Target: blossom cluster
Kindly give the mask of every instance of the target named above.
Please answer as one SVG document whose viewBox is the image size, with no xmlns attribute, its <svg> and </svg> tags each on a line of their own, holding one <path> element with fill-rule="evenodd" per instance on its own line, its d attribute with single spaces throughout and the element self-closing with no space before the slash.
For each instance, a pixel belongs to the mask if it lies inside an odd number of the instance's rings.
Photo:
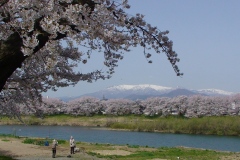
<svg viewBox="0 0 240 160">
<path fill-rule="evenodd" d="M 86 1 L 76 0 L 5 0 L 0 2 L 0 40 L 1 44 L 10 40 L 13 45 L 17 40 L 20 45 L 20 51 L 16 51 L 16 54 L 22 54 L 26 57 L 22 63 L 21 68 L 16 69 L 12 76 L 8 78 L 3 90 L 0 93 L 0 109 L 7 110 L 12 113 L 17 113 L 17 110 L 11 108 L 20 104 L 30 106 L 30 100 L 33 104 L 41 103 L 41 93 L 50 89 L 55 90 L 59 87 L 66 87 L 70 85 L 74 85 L 80 81 L 84 81 L 91 82 L 95 80 L 110 78 L 114 72 L 115 67 L 117 67 L 118 61 L 123 59 L 125 53 L 129 52 L 131 47 L 139 46 L 143 48 L 144 55 L 149 63 L 152 63 L 150 50 L 152 50 L 157 53 L 165 53 L 176 74 L 179 76 L 183 75 L 176 64 L 180 60 L 173 49 L 173 42 L 167 37 L 168 31 L 161 31 L 157 28 L 146 22 L 142 14 L 137 14 L 133 16 L 128 15 L 126 11 L 130 6 L 127 0 L 120 1 L 116 0 L 90 0 Z M 102 70 L 94 70 L 87 73 L 81 73 L 74 70 L 80 64 L 86 64 L 93 54 L 99 54 L 103 56 L 103 63 L 107 69 L 104 73 Z M 8 53 L 3 53 L 1 47 L 0 54 L 0 59 L 2 55 L 8 55 Z M 14 39 L 12 35 L 17 35 L 18 39 Z M 66 46 L 62 45 L 65 42 Z"/>
</svg>

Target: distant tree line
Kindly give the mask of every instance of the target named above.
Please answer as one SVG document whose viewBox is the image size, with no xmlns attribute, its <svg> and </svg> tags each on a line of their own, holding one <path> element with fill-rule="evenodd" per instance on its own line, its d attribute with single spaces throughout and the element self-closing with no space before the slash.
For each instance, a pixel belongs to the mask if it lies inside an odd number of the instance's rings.
<svg viewBox="0 0 240 160">
<path fill-rule="evenodd" d="M 159 97 L 149 98 L 145 100 L 136 100 L 136 101 L 125 99 L 115 99 L 103 100 L 91 97 L 84 97 L 73 100 L 68 102 L 64 102 L 58 99 L 54 98 L 43 98 L 42 103 L 37 103 L 35 107 L 31 106 L 21 105 L 17 108 L 21 115 L 31 115 L 33 114 L 41 116 L 42 115 L 65 114 L 76 116 L 82 116 L 105 115 L 113 115 L 117 116 L 124 115 L 131 115 L 160 116 L 167 116 L 171 115 L 176 116 L 181 116 L 189 118 L 194 117 L 213 116 L 236 115 L 240 115 L 239 109 L 240 107 L 240 94 L 238 94 L 233 96 L 215 97 L 197 95 L 188 97 L 189 96 L 180 96 L 172 98 L 163 97 Z"/>
</svg>

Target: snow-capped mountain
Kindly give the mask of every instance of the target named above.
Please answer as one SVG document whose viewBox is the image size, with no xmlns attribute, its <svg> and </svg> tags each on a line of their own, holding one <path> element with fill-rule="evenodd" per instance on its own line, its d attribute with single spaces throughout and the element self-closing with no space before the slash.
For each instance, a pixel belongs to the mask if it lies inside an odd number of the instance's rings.
<svg viewBox="0 0 240 160">
<path fill-rule="evenodd" d="M 225 90 L 213 89 L 205 89 L 193 90 L 181 88 L 177 87 L 178 88 L 169 87 L 154 85 L 146 84 L 142 84 L 144 85 L 123 85 L 113 86 L 106 89 L 107 91 L 114 92 L 126 92 L 126 91 L 130 92 L 134 94 L 144 94 L 142 93 L 149 94 L 168 94 L 172 92 L 188 92 L 188 94 L 192 93 L 201 94 L 212 96 L 218 96 L 216 95 L 224 96 L 228 96 L 234 94 L 233 92 L 223 91 Z"/>
<path fill-rule="evenodd" d="M 154 85 L 142 84 L 144 85 L 123 85 L 113 86 L 108 88 L 104 90 L 99 91 L 94 93 L 82 95 L 85 96 L 92 96 L 98 98 L 102 98 L 104 97 L 108 99 L 122 98 L 131 99 L 139 99 L 136 97 L 146 97 L 159 96 L 162 94 L 167 93 L 175 89 L 173 88 Z"/>
<path fill-rule="evenodd" d="M 213 96 L 220 95 L 227 96 L 235 94 L 232 92 L 230 92 L 217 89 L 201 89 L 196 91 L 199 93 L 201 93 L 209 95 L 215 95 Z"/>
<path fill-rule="evenodd" d="M 101 99 L 118 99 L 122 98 L 125 99 L 130 99 L 134 100 L 139 99 L 144 99 L 152 97 L 174 97 L 182 95 L 189 96 L 195 95 L 216 96 L 227 96 L 232 95 L 235 93 L 216 89 L 206 89 L 194 90 L 182 88 L 177 87 L 177 88 L 168 87 L 155 85 L 147 84 L 143 84 L 141 85 L 124 85 L 112 86 L 103 90 L 98 91 L 93 93 L 87 94 L 82 95 L 78 97 L 74 97 L 77 98 L 87 96 L 95 97 Z M 65 102 L 67 98 L 65 96 Z"/>
<path fill-rule="evenodd" d="M 135 90 L 133 91 L 142 90 L 150 89 L 155 90 L 161 92 L 165 92 L 166 90 L 166 92 L 174 89 L 175 88 L 161 86 L 155 85 L 145 84 L 141 84 L 143 85 L 123 85 L 113 86 L 106 89 L 110 91 L 113 90 L 113 91 L 116 90 Z"/>
</svg>

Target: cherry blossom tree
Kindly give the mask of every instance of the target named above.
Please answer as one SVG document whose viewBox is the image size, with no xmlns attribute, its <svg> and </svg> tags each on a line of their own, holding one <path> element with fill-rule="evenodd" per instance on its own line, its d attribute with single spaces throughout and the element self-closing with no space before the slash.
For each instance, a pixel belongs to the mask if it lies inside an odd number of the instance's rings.
<svg viewBox="0 0 240 160">
<path fill-rule="evenodd" d="M 165 53 L 174 70 L 178 76 L 182 75 L 176 63 L 180 61 L 173 49 L 173 42 L 167 37 L 168 31 L 161 31 L 157 28 L 146 22 L 142 14 L 137 14 L 133 16 L 128 15 L 126 11 L 130 8 L 127 0 L 23 0 L 1 0 L 0 3 L 0 99 L 0 109 L 4 107 L 10 107 L 10 100 L 16 99 L 16 103 L 30 102 L 32 100 L 37 100 L 41 103 L 41 92 L 45 92 L 50 89 L 56 90 L 59 87 L 65 87 L 70 85 L 74 85 L 80 81 L 86 81 L 91 82 L 95 80 L 110 78 L 119 60 L 123 59 L 125 53 L 129 52 L 131 47 L 142 46 L 144 54 L 148 62 L 152 64 L 151 55 L 151 50 L 157 53 Z M 86 64 L 91 57 L 97 53 L 102 53 L 104 59 L 103 63 L 109 69 L 105 72 L 98 70 L 94 70 L 87 73 L 81 73 L 73 70 L 80 64 Z M 15 98 L 21 96 L 21 98 Z"/>
<path fill-rule="evenodd" d="M 43 103 L 41 103 L 41 106 L 37 109 L 40 109 L 44 114 L 48 115 L 59 114 L 64 113 L 64 112 L 66 109 L 66 103 L 62 101 L 59 99 L 55 98 L 51 98 L 47 97 L 48 98 L 44 98 L 42 99 Z"/>
<path fill-rule="evenodd" d="M 109 99 L 111 100 L 103 101 L 102 103 L 105 109 L 103 110 L 104 114 L 113 115 L 127 115 L 132 114 L 132 109 L 136 107 L 136 103 L 134 101 L 126 99 Z"/>
<path fill-rule="evenodd" d="M 100 113 L 103 107 L 103 105 L 101 105 L 100 100 L 96 98 L 90 97 L 83 97 L 70 101 L 67 103 L 66 114 L 69 114 L 77 116 L 78 115 L 91 116 Z"/>
</svg>

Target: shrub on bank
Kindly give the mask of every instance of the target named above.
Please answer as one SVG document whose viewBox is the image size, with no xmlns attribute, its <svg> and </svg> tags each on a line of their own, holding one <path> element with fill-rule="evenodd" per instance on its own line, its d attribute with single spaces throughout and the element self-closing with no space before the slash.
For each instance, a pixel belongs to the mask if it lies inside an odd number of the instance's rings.
<svg viewBox="0 0 240 160">
<path fill-rule="evenodd" d="M 23 143 L 28 144 L 42 145 L 43 146 L 44 144 L 44 140 L 42 139 L 37 139 L 27 138 L 23 140 Z"/>
<path fill-rule="evenodd" d="M 147 120 L 142 118 L 138 118 L 138 122 L 137 123 L 133 121 L 124 121 L 113 123 L 110 127 L 114 129 L 124 129 L 140 131 L 146 131 L 151 132 L 155 131 L 162 132 L 181 133 L 194 134 L 198 134 L 219 135 L 224 135 L 239 136 L 240 134 L 240 117 L 238 116 L 233 117 L 229 116 L 225 116 L 227 117 L 211 117 L 193 118 L 189 119 L 185 118 L 173 118 L 175 117 L 164 118 L 160 117 L 160 118 L 149 119 Z"/>
<path fill-rule="evenodd" d="M 34 138 L 27 138 L 23 140 L 23 143 L 28 144 L 32 144 L 37 145 L 44 146 L 46 141 L 50 142 L 51 144 L 52 140 L 53 139 L 42 139 L 36 138 L 38 139 Z M 67 142 L 64 140 L 58 140 L 58 144 L 64 144 Z"/>
</svg>

